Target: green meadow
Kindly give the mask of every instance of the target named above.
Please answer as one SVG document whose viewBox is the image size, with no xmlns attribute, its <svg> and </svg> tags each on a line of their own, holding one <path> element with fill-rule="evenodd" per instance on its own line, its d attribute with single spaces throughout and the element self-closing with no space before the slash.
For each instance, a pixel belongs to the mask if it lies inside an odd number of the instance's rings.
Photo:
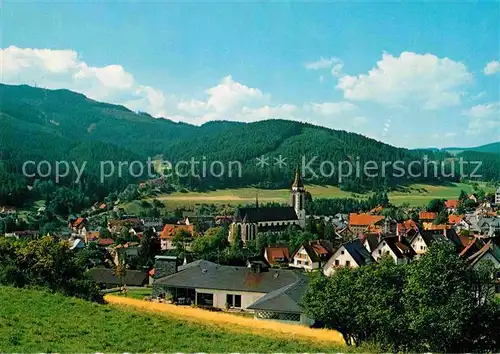
<svg viewBox="0 0 500 354">
<path fill-rule="evenodd" d="M 237 189 L 224 189 L 206 192 L 188 192 L 184 193 L 180 192 L 162 195 L 155 197 L 166 205 L 169 210 L 178 207 L 192 207 L 203 204 L 234 205 L 254 204 L 257 196 L 260 203 L 270 202 L 287 203 L 289 200 L 290 193 L 288 189 L 282 189 L 272 190 L 252 188 L 239 188 Z M 392 204 L 399 205 L 406 203 L 412 206 L 424 206 L 428 204 L 430 200 L 437 198 L 450 199 L 457 199 L 462 189 L 468 193 L 474 192 L 472 185 L 464 183 L 451 183 L 444 185 L 414 184 L 408 185 L 398 191 L 390 191 L 389 198 Z M 369 193 L 365 194 L 353 193 L 344 191 L 337 187 L 331 186 L 307 185 L 306 190 L 310 192 L 313 198 L 365 198 L 371 195 Z M 122 205 L 127 212 L 133 214 L 137 214 L 141 211 L 140 200 Z M 494 192 L 495 188 L 486 186 L 485 182 L 479 185 L 487 192 Z M 149 202 L 154 198 L 149 198 Z"/>
<path fill-rule="evenodd" d="M 44 291 L 23 289 L 0 286 L 0 352 L 170 352 L 337 352 L 349 349 L 311 341 L 299 341 L 295 338 L 289 338 L 277 336 L 248 334 L 241 330 L 230 331 L 216 325 L 189 322 L 159 314 L 109 305 L 101 305 Z"/>
</svg>

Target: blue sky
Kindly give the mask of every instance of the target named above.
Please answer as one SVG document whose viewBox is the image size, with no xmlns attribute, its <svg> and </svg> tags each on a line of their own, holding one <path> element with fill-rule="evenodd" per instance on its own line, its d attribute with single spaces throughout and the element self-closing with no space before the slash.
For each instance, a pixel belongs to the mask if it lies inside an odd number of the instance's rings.
<svg viewBox="0 0 500 354">
<path fill-rule="evenodd" d="M 360 133 L 398 146 L 417 147 L 473 146 L 500 140 L 500 9 L 498 3 L 264 3 L 130 3 L 6 3 L 2 7 L 2 82 L 13 84 L 23 83 L 51 88 L 66 88 L 81 92 L 94 99 L 122 104 L 134 110 L 146 111 L 155 116 L 197 124 L 216 119 L 254 121 L 272 117 L 297 120 Z"/>
</svg>

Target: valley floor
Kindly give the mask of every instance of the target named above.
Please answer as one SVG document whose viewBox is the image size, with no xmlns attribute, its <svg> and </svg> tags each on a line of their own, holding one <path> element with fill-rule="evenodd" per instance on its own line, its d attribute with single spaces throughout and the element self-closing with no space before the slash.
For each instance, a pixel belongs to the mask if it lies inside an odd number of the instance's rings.
<svg viewBox="0 0 500 354">
<path fill-rule="evenodd" d="M 188 207 L 200 204 L 229 204 L 233 205 L 254 204 L 257 194 L 260 203 L 272 202 L 283 203 L 288 203 L 290 196 L 290 191 L 286 189 L 271 190 L 252 188 L 239 188 L 237 189 L 227 189 L 211 191 L 203 193 L 197 192 L 191 192 L 183 193 L 179 192 L 157 196 L 156 199 L 160 200 L 168 207 L 172 208 L 184 206 Z M 389 193 L 390 202 L 396 205 L 407 203 L 411 206 L 424 206 L 428 204 L 430 200 L 437 198 L 450 199 L 457 199 L 462 189 L 468 193 L 474 192 L 472 185 L 463 183 L 452 183 L 444 185 L 414 184 L 405 186 L 404 190 L 398 191 L 393 191 Z M 347 192 L 342 190 L 335 186 L 329 186 L 307 185 L 306 190 L 311 193 L 313 198 L 368 198 L 371 194 L 363 194 Z M 131 214 L 139 214 L 140 208 L 140 202 L 136 201 L 123 205 L 127 212 Z M 479 185 L 487 192 L 492 192 L 496 189 L 492 187 L 487 187 L 484 183 Z"/>
</svg>

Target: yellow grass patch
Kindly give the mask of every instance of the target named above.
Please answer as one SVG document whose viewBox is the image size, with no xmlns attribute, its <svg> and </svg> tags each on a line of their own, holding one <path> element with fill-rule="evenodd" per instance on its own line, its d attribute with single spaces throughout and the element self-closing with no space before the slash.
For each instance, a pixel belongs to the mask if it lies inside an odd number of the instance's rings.
<svg viewBox="0 0 500 354">
<path fill-rule="evenodd" d="M 345 343 L 340 333 L 334 330 L 320 329 L 312 329 L 306 326 L 283 323 L 275 321 L 259 320 L 252 318 L 244 317 L 221 312 L 214 312 L 190 307 L 156 303 L 129 298 L 111 295 L 106 295 L 105 300 L 112 305 L 125 306 L 132 306 L 138 309 L 167 315 L 195 322 L 223 327 L 231 331 L 251 333 L 261 335 L 274 337 L 279 336 L 280 338 L 318 341 L 340 345 L 344 345 Z"/>
</svg>

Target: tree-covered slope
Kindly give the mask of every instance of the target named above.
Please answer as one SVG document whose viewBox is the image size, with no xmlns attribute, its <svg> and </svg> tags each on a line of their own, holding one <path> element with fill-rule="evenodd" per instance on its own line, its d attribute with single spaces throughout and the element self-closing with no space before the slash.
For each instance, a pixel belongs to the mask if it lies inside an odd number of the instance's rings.
<svg viewBox="0 0 500 354">
<path fill-rule="evenodd" d="M 192 188 L 229 187 L 256 185 L 263 187 L 284 187 L 289 185 L 294 168 L 303 161 L 312 168 L 305 172 L 311 183 L 340 184 L 343 188 L 355 191 L 405 183 L 409 181 L 435 182 L 435 176 L 407 177 L 392 178 L 393 170 L 390 165 L 386 170 L 387 177 L 352 176 L 340 178 L 337 168 L 340 162 L 362 163 L 374 160 L 380 167 L 383 161 L 403 161 L 405 165 L 426 155 L 431 159 L 440 161 L 448 157 L 447 153 L 438 151 L 419 151 L 397 148 L 358 134 L 334 130 L 299 122 L 273 119 L 252 123 L 244 123 L 224 121 L 206 123 L 200 126 L 178 123 L 165 119 L 156 119 L 146 114 L 139 114 L 121 106 L 93 101 L 80 94 L 65 90 L 47 90 L 24 85 L 16 86 L 0 85 L 0 118 L 4 129 L 0 132 L 0 149 L 2 158 L 18 172 L 20 164 L 27 159 L 56 161 L 60 159 L 86 161 L 95 166 L 100 160 L 127 161 L 142 160 L 160 155 L 165 159 L 174 163 L 183 160 L 207 161 L 207 166 L 212 161 L 221 161 L 228 170 L 229 161 L 239 161 L 242 166 L 242 177 L 197 177 L 179 178 L 178 182 Z M 256 159 L 263 155 L 269 158 L 266 168 L 258 167 Z M 123 179 L 109 184 L 110 188 L 122 186 L 133 179 Z M 287 166 L 276 167 L 273 160 L 281 155 Z M 494 179 L 499 175 L 489 168 L 485 179 Z M 414 175 L 421 174 L 422 168 L 417 165 L 413 169 Z M 320 169 L 322 161 L 328 162 L 321 174 Z M 88 176 L 89 180 L 95 180 L 95 176 Z M 335 170 L 331 174 L 331 165 Z M 88 174 L 95 174 L 89 169 Z"/>
</svg>

